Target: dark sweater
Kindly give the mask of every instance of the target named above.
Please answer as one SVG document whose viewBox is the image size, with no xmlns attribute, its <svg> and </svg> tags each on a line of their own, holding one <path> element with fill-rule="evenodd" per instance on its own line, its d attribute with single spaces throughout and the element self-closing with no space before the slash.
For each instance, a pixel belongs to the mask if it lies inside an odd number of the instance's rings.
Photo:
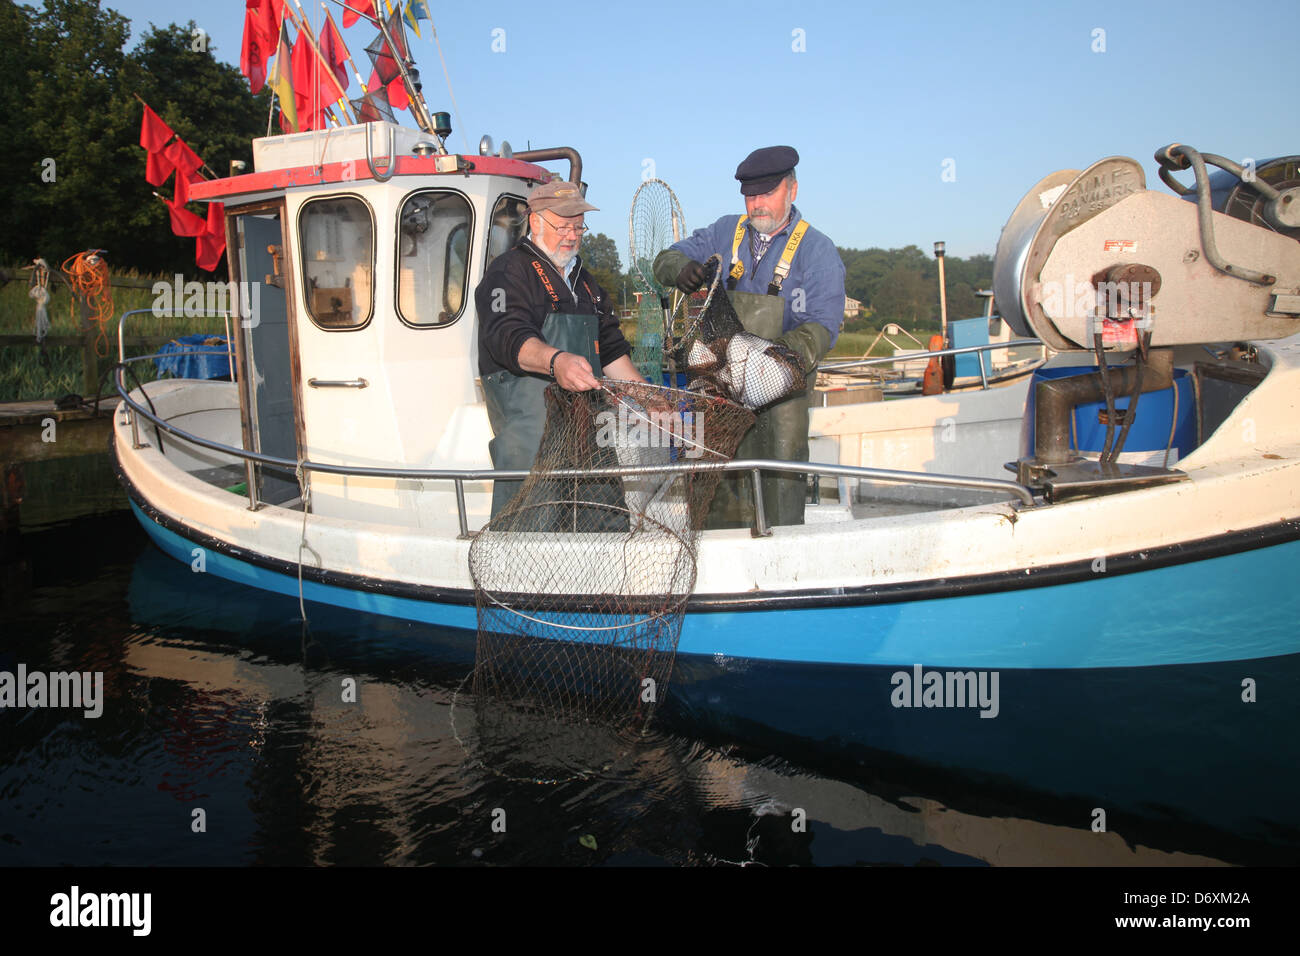
<svg viewBox="0 0 1300 956">
<path fill-rule="evenodd" d="M 475 291 L 475 300 L 478 319 L 479 375 L 488 375 L 504 369 L 518 375 L 528 374 L 518 364 L 519 349 L 530 338 L 542 338 L 542 324 L 551 312 L 600 316 L 599 329 L 600 360 L 604 366 L 631 352 L 631 347 L 622 334 L 609 298 L 579 260 L 574 275 L 574 288 L 572 292 L 548 255 L 526 238 L 492 261 Z M 542 275 L 550 282 L 551 291 L 546 288 Z M 542 273 L 538 272 L 534 262 L 541 263 Z"/>
</svg>

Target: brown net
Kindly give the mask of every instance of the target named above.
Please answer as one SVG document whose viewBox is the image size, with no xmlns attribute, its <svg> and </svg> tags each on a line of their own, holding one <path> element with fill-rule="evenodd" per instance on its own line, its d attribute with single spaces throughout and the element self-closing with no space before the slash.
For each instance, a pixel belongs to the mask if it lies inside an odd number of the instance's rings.
<svg viewBox="0 0 1300 956">
<path fill-rule="evenodd" d="M 689 326 L 675 355 L 678 366 L 688 374 L 689 390 L 720 396 L 751 409 L 760 409 L 803 391 L 807 383 L 799 356 L 788 347 L 745 331 L 723 286 L 720 256 L 715 254 L 706 261 L 708 296 L 697 320 Z"/>
<path fill-rule="evenodd" d="M 687 599 L 696 584 L 696 540 L 721 473 L 706 466 L 729 460 L 755 416 L 723 398 L 645 384 L 605 380 L 597 391 L 569 392 L 554 384 L 546 390 L 547 421 L 535 464 L 514 499 L 475 537 L 468 556 L 476 594 L 478 629 L 474 689 L 482 738 L 484 721 L 499 727 L 510 716 L 528 715 L 566 722 L 596 722 L 619 731 L 642 731 L 667 689 Z M 507 706 L 509 711 L 484 712 L 484 702 Z M 640 470 L 624 476 L 600 472 L 631 467 Z"/>
</svg>

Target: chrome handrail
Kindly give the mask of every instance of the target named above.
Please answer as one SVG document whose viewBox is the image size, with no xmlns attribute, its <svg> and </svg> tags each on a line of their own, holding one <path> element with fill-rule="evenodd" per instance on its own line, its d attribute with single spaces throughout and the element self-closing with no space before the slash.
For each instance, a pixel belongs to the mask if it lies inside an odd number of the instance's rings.
<svg viewBox="0 0 1300 956">
<path fill-rule="evenodd" d="M 988 343 L 979 345 L 911 353 L 906 355 L 884 356 L 833 364 L 820 364 L 818 372 L 834 372 L 852 368 L 896 362 L 914 362 L 942 356 L 974 353 L 1028 346 L 1043 346 L 1043 341 L 1036 339 L 1020 339 L 1002 343 Z M 988 389 L 988 375 L 982 359 L 979 363 L 982 387 Z"/>
<path fill-rule="evenodd" d="M 1023 506 L 1034 507 L 1035 500 L 1029 488 L 1015 481 L 808 462 L 795 462 L 772 459 L 740 459 L 724 462 L 687 462 L 580 469 L 560 469 L 548 473 L 556 477 L 620 477 L 704 470 L 727 472 L 750 471 L 755 483 L 756 498 L 762 495 L 758 477 L 761 471 L 836 477 L 848 477 L 866 480 L 949 487 L 964 487 L 1005 493 L 1017 498 Z M 520 480 L 531 474 L 528 470 L 469 469 L 422 469 L 343 465 L 308 460 L 294 461 L 234 447 L 187 432 L 160 418 L 131 398 L 120 366 L 114 373 L 115 387 L 132 416 L 134 447 L 141 447 L 134 415 L 138 415 L 185 442 L 243 460 L 296 474 L 298 470 L 359 477 L 372 477 L 412 480 L 444 480 L 454 482 L 461 536 L 468 536 L 463 484 L 467 481 Z M 757 509 L 755 535 L 767 534 L 765 514 Z M 250 511 L 260 508 L 254 483 L 249 482 Z M 156 356 L 138 356 L 128 361 L 148 360 Z"/>
<path fill-rule="evenodd" d="M 230 315 L 229 310 L 205 310 L 190 310 L 186 317 L 221 317 L 225 320 L 226 340 L 227 346 L 226 353 L 230 360 L 232 371 L 235 365 L 234 343 L 229 321 Z M 126 362 L 124 343 L 124 329 L 127 317 L 138 314 L 155 314 L 155 310 L 151 308 L 146 308 L 126 311 L 118 317 L 118 332 L 119 362 Z M 179 312 L 186 315 L 186 309 L 176 309 L 166 310 L 169 314 Z M 146 356 L 150 358 L 158 357 L 163 354 L 156 352 L 154 356 Z M 205 354 L 220 354 L 213 352 L 209 352 Z"/>
</svg>

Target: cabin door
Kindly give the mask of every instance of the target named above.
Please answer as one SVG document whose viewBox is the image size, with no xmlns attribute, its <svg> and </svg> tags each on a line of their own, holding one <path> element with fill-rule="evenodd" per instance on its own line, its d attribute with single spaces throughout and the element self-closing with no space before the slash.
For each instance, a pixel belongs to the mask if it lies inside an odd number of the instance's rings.
<svg viewBox="0 0 1300 956">
<path fill-rule="evenodd" d="M 291 461 L 299 459 L 299 415 L 295 406 L 296 341 L 289 311 L 287 249 L 283 227 L 283 202 L 245 212 L 232 213 L 232 230 L 237 247 L 235 286 L 242 290 L 237 345 L 244 448 Z M 255 465 L 259 501 L 275 504 L 287 504 L 301 495 L 294 472 Z"/>
<path fill-rule="evenodd" d="M 377 309 L 374 277 L 377 242 L 375 214 L 368 203 L 356 195 L 335 195 L 305 200 L 295 217 L 301 256 L 295 276 L 302 289 L 303 313 L 298 317 L 297 336 L 301 351 L 301 396 L 306 454 L 313 462 L 366 467 L 391 466 L 404 460 L 392 387 L 393 380 L 407 367 L 423 368 L 417 352 L 392 341 L 394 323 Z M 313 472 L 310 489 L 313 514 L 392 523 L 403 510 L 403 493 L 392 479 Z"/>
</svg>

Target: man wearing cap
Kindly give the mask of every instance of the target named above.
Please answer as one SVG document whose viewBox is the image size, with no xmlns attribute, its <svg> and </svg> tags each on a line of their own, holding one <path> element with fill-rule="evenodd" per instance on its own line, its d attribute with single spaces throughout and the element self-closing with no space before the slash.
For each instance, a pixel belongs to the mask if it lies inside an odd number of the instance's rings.
<svg viewBox="0 0 1300 956">
<path fill-rule="evenodd" d="M 541 438 L 546 416 L 543 393 L 552 380 L 571 392 L 597 388 L 601 374 L 620 380 L 645 381 L 630 359 L 631 347 L 622 334 L 608 297 L 576 255 L 585 229 L 584 214 L 597 208 L 586 202 L 577 183 L 558 181 L 535 187 L 528 201 L 529 235 L 491 262 L 475 292 L 478 321 L 478 365 L 494 437 L 488 445 L 494 468 L 504 470 L 531 469 Z M 493 517 L 518 493 L 520 481 L 494 482 L 492 513 Z"/>
<path fill-rule="evenodd" d="M 833 241 L 804 221 L 794 204 L 798 189 L 794 170 L 800 157 L 789 145 L 756 149 L 738 167 L 735 174 L 745 201 L 746 215 L 728 215 L 664 250 L 654 261 L 654 275 L 664 286 L 674 285 L 684 293 L 695 292 L 705 280 L 704 262 L 715 253 L 721 254 L 724 269 L 729 269 L 723 282 L 746 331 L 789 346 L 800 358 L 807 377 L 807 390 L 762 411 L 736 452 L 736 457 L 808 461 L 808 412 L 818 363 L 834 344 L 843 320 L 845 297 L 845 268 Z M 762 480 L 764 509 L 769 525 L 803 524 L 806 477 L 766 472 Z M 752 486 L 748 478 L 730 475 L 720 483 L 706 527 L 742 527 L 752 521 Z"/>
</svg>

